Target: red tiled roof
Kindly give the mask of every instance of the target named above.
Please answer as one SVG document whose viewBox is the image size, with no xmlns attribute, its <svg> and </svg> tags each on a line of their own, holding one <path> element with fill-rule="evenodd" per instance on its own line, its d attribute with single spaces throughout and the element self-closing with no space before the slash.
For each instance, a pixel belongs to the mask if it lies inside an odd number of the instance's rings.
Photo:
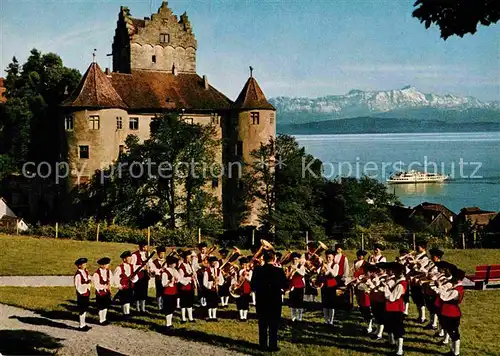
<svg viewBox="0 0 500 356">
<path fill-rule="evenodd" d="M 419 206 L 420 207 L 425 210 L 429 210 L 443 213 L 444 216 L 448 218 L 455 216 L 456 214 L 452 211 L 443 205 L 441 204 L 432 203 L 426 202 L 424 202 L 415 208 L 416 210 Z"/>
<path fill-rule="evenodd" d="M 175 110 L 182 109 L 201 110 L 230 109 L 232 102 L 226 96 L 218 91 L 210 85 L 205 89 L 203 80 L 198 74 L 180 74 L 176 75 L 167 72 L 151 71 L 133 70 L 131 74 L 117 73 L 111 73 L 111 82 L 114 88 L 130 109 L 152 109 Z"/>
<path fill-rule="evenodd" d="M 275 110 L 274 106 L 269 103 L 266 98 L 263 92 L 254 78 L 250 77 L 247 81 L 243 89 L 239 95 L 233 106 L 234 108 L 239 109 L 266 109 Z"/>
<path fill-rule="evenodd" d="M 127 106 L 112 86 L 110 81 L 97 63 L 92 63 L 83 77 L 78 87 L 73 92 L 70 97 L 63 102 L 61 106 L 69 107 L 102 108 L 127 108 Z"/>
<path fill-rule="evenodd" d="M 6 102 L 6 98 L 4 94 L 6 90 L 4 86 L 4 78 L 1 78 L 0 76 L 0 104 L 4 103 Z"/>
</svg>

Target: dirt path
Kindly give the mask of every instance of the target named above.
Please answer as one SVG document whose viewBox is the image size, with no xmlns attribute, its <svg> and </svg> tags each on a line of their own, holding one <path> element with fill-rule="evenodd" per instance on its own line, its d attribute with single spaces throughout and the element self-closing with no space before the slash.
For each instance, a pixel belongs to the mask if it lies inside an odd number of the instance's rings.
<svg viewBox="0 0 500 356">
<path fill-rule="evenodd" d="M 31 311 L 0 304 L 0 353 L 17 350 L 28 350 L 27 346 L 34 347 L 37 351 L 43 350 L 55 353 L 58 348 L 58 355 L 76 355 L 80 356 L 97 355 L 96 346 L 102 347 L 126 355 L 134 356 L 151 355 L 190 355 L 195 354 L 214 355 L 244 355 L 222 348 L 186 340 L 177 337 L 164 335 L 156 332 L 133 329 L 110 325 L 106 326 L 90 325 L 92 329 L 87 332 L 77 331 L 77 321 L 57 320 L 47 319 Z"/>
</svg>

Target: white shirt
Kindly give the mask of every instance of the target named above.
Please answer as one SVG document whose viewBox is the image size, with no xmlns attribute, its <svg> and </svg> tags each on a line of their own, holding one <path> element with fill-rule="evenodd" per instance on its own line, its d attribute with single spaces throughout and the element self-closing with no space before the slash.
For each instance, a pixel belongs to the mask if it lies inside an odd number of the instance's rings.
<svg viewBox="0 0 500 356">
<path fill-rule="evenodd" d="M 301 268 L 297 268 L 295 273 L 297 273 L 302 276 L 304 276 L 306 274 L 306 270 L 304 264 L 303 264 L 299 267 Z M 297 267 L 300 263 L 296 264 L 292 264 L 291 268 L 292 267 Z"/>
<path fill-rule="evenodd" d="M 179 282 L 183 285 L 187 285 L 196 278 L 196 276 L 191 265 L 183 262 L 179 268 L 178 272 L 179 276 Z M 192 275 L 192 277 L 185 277 L 184 270 L 181 268 L 183 265 L 186 270 L 186 273 Z"/>
<path fill-rule="evenodd" d="M 160 276 L 161 274 L 162 268 L 161 266 L 163 266 L 165 262 L 165 259 L 158 259 L 160 258 L 156 259 L 159 262 L 160 266 L 160 268 L 158 268 L 154 262 L 154 261 L 151 262 L 150 267 L 150 271 L 154 273 L 155 276 Z"/>
<path fill-rule="evenodd" d="M 130 265 L 126 263 L 121 263 L 115 270 L 113 276 L 113 282 L 114 286 L 119 287 L 121 287 L 120 279 L 121 279 L 122 266 L 124 266 L 124 272 L 126 276 L 130 277 L 130 276 L 133 272 L 133 271 Z M 138 277 L 137 275 L 130 281 L 134 283 L 138 281 Z"/>
<path fill-rule="evenodd" d="M 180 276 L 177 270 L 174 268 L 169 267 L 162 270 L 161 274 L 162 286 L 165 287 L 171 287 L 175 286 L 176 282 L 180 281 Z M 166 272 L 167 269 L 168 271 L 172 277 L 170 279 L 169 276 Z"/>
<path fill-rule="evenodd" d="M 236 275 L 232 278 L 231 285 L 239 284 L 241 276 L 242 276 L 245 270 L 243 269 L 238 272 L 238 278 L 236 278 Z M 246 273 L 247 271 L 246 281 L 251 282 L 252 274 L 253 276 L 253 272 L 252 270 L 248 271 L 247 269 Z"/>
<path fill-rule="evenodd" d="M 107 272 L 108 270 L 101 268 L 99 268 L 93 275 L 93 283 L 95 287 L 96 291 L 102 292 L 103 291 L 109 290 L 109 287 L 111 283 L 111 280 L 108 281 L 107 276 Z M 106 283 L 101 285 L 100 281 L 100 276 L 102 276 L 102 280 Z M 112 274 L 110 270 L 110 276 L 112 279 Z"/>
<path fill-rule="evenodd" d="M 215 277 L 218 277 L 218 285 L 221 286 L 224 284 L 224 279 L 222 278 L 222 274 L 220 270 L 218 276 L 215 276 L 217 268 L 210 267 L 212 268 L 210 268 L 204 272 L 203 283 L 204 287 L 210 290 L 212 289 L 214 281 L 210 281 L 209 278 L 209 273 Z"/>
<path fill-rule="evenodd" d="M 370 256 L 370 262 L 368 263 L 374 264 L 387 262 L 386 257 L 380 254 L 381 255 L 374 255 Z"/>
<path fill-rule="evenodd" d="M 85 294 L 85 293 L 90 291 L 91 284 L 89 283 L 83 283 L 86 281 L 90 281 L 90 277 L 87 271 L 86 270 L 78 269 L 79 273 L 76 273 L 76 274 L 74 278 L 74 284 L 76 289 L 79 294 Z M 82 274 L 84 278 L 83 282 L 82 280 Z"/>
<path fill-rule="evenodd" d="M 385 298 L 391 302 L 393 302 L 399 299 L 404 293 L 404 289 L 402 285 L 398 282 L 404 281 L 406 279 L 403 277 L 401 277 L 395 281 L 396 286 L 391 290 L 391 288 L 387 285 L 385 285 L 384 290 Z"/>
<path fill-rule="evenodd" d="M 427 252 L 425 251 L 415 256 L 415 260 L 420 266 L 420 271 L 425 271 L 425 269 L 429 263 L 430 261 L 430 260 L 427 255 Z"/>
<path fill-rule="evenodd" d="M 325 265 L 325 276 L 330 276 L 335 277 L 334 270 L 333 268 L 334 264 L 333 262 L 326 262 Z M 318 274 L 321 269 L 322 268 L 318 269 Z"/>
<path fill-rule="evenodd" d="M 333 275 L 335 277 L 337 277 L 339 274 L 339 265 L 341 258 L 343 255 L 341 254 L 336 254 L 334 258 Z M 347 279 L 349 275 L 349 266 L 347 257 L 344 256 L 345 257 L 344 264 L 344 268 L 343 275 L 342 279 Z"/>
<path fill-rule="evenodd" d="M 451 288 L 445 289 L 444 285 L 442 287 L 438 289 L 438 293 L 441 299 L 446 302 L 446 301 L 457 300 L 459 299 L 459 292 L 455 289 L 454 288 L 458 286 L 462 285 L 462 282 L 458 282 L 454 287 L 452 284 Z"/>
<path fill-rule="evenodd" d="M 138 260 L 136 255 L 134 252 L 131 257 L 131 263 L 134 267 L 135 269 L 141 265 Z M 140 251 L 140 254 L 143 261 L 145 261 L 149 256 L 147 251 Z M 144 268 L 145 269 L 149 268 L 149 269 L 153 268 L 154 265 L 150 259 Z"/>
</svg>

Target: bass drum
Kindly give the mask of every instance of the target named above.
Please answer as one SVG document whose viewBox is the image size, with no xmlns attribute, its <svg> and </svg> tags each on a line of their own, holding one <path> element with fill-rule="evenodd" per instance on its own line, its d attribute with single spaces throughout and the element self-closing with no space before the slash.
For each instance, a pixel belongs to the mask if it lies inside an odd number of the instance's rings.
<svg viewBox="0 0 500 356">
<path fill-rule="evenodd" d="M 234 284 L 230 286 L 229 292 L 232 297 L 236 299 L 241 297 L 242 293 L 242 288 L 236 288 L 239 287 L 235 284 Z"/>
<path fill-rule="evenodd" d="M 352 310 L 354 306 L 354 297 L 353 290 L 351 286 L 345 287 L 347 286 L 345 286 L 337 288 L 336 292 L 336 296 L 339 307 L 343 310 Z"/>
</svg>

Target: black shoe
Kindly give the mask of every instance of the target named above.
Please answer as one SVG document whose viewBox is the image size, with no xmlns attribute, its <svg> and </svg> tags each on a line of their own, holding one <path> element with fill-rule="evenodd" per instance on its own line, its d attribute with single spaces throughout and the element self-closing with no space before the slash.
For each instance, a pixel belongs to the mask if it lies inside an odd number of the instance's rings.
<svg viewBox="0 0 500 356">
<path fill-rule="evenodd" d="M 181 320 L 181 324 L 185 324 L 188 322 L 185 320 Z"/>
<path fill-rule="evenodd" d="M 212 321 L 217 322 L 218 322 L 218 319 L 217 318 L 213 318 Z"/>
<path fill-rule="evenodd" d="M 193 320 L 189 320 L 190 323 L 196 323 L 196 321 L 194 318 Z"/>
<path fill-rule="evenodd" d="M 432 325 L 433 324 L 428 323 L 430 324 L 428 324 L 423 328 L 426 330 L 437 330 L 437 327 Z"/>
<path fill-rule="evenodd" d="M 92 328 L 86 325 L 83 327 L 79 328 L 79 331 L 87 332 L 88 331 Z"/>
<path fill-rule="evenodd" d="M 101 326 L 105 326 L 110 325 L 110 322 L 107 320 L 103 321 L 105 322 L 100 323 Z"/>
<path fill-rule="evenodd" d="M 269 346 L 268 351 L 272 352 L 276 352 L 280 351 L 280 348 L 276 346 L 277 347 L 270 347 Z"/>
</svg>

